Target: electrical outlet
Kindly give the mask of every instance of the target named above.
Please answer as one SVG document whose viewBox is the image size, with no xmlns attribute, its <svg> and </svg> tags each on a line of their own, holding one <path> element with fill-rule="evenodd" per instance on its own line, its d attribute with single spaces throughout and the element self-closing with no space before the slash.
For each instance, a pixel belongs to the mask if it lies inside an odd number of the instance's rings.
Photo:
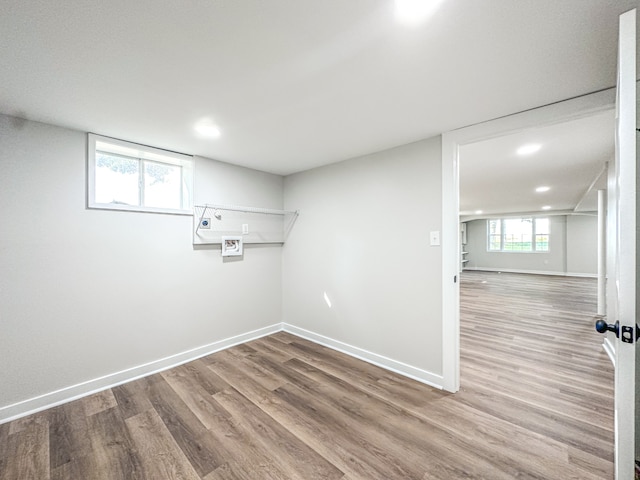
<svg viewBox="0 0 640 480">
<path fill-rule="evenodd" d="M 202 220 L 200 222 L 200 229 L 211 229 L 211 219 L 209 218 L 202 218 Z"/>
</svg>

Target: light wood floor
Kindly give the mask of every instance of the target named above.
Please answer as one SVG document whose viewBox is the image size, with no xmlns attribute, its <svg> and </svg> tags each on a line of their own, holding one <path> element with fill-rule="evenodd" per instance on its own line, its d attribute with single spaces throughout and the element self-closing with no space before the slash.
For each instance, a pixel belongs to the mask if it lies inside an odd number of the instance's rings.
<svg viewBox="0 0 640 480">
<path fill-rule="evenodd" d="M 613 468 L 612 368 L 601 348 L 602 339 L 593 329 L 595 286 L 593 280 L 474 272 L 463 274 L 461 289 L 462 390 L 453 396 L 285 333 L 279 333 L 101 393 L 0 426 L 0 480 L 30 479 L 149 479 L 248 480 L 273 479 L 385 479 L 611 479 Z"/>
</svg>

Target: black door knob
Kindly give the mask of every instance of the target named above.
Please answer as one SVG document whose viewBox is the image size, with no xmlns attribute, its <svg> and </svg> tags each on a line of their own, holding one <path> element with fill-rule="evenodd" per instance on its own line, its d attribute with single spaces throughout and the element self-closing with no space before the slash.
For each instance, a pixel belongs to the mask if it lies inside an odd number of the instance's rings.
<svg viewBox="0 0 640 480">
<path fill-rule="evenodd" d="M 617 338 L 619 336 L 619 321 L 616 321 L 615 324 L 608 324 L 605 320 L 600 319 L 595 322 L 595 329 L 600 333 L 604 333 L 608 331 L 614 332 Z"/>
</svg>

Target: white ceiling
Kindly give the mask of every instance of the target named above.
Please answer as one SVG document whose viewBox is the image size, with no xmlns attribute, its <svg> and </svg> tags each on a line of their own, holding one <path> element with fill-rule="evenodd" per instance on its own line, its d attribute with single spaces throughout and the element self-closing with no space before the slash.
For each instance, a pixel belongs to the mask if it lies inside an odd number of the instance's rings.
<svg viewBox="0 0 640 480">
<path fill-rule="evenodd" d="M 460 214 L 467 219 L 507 213 L 541 212 L 543 206 L 549 206 L 551 211 L 574 212 L 593 211 L 597 209 L 597 188 L 606 188 L 605 164 L 614 159 L 614 146 L 615 112 L 611 110 L 576 120 L 537 128 L 460 147 Z M 540 150 L 529 155 L 520 155 L 516 153 L 519 147 L 531 144 L 540 145 Z M 535 188 L 547 185 L 551 190 L 537 194 Z M 481 210 L 483 214 L 475 215 L 476 210 Z"/>
<path fill-rule="evenodd" d="M 395 21 L 392 0 L 81 0 L 50 1 L 0 0 L 0 112 L 282 174 L 286 174 L 404 144 L 460 127 L 606 88 L 615 85 L 617 15 L 637 5 L 637 0 L 444 0 L 429 21 L 411 27 Z M 199 139 L 192 126 L 207 116 L 218 124 L 223 134 L 216 140 Z"/>
</svg>

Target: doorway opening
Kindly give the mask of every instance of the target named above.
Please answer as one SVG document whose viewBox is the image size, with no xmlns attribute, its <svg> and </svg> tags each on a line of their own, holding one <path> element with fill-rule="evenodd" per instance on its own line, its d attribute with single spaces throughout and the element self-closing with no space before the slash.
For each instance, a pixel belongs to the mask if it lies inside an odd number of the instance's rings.
<svg viewBox="0 0 640 480">
<path fill-rule="evenodd" d="M 442 139 L 443 215 L 442 247 L 443 251 L 443 383 L 444 389 L 455 393 L 460 387 L 460 285 L 458 280 L 461 269 L 461 254 L 460 207 L 461 203 L 460 190 L 460 159 L 462 150 L 474 144 L 511 135 L 516 135 L 545 126 L 557 125 L 611 112 L 615 104 L 615 89 L 603 91 L 461 129 L 444 134 Z M 555 159 L 559 164 L 562 159 Z M 518 203 L 512 198 L 512 203 Z M 536 252 L 528 255 L 538 255 Z"/>
<path fill-rule="evenodd" d="M 455 210 L 443 205 L 446 233 L 454 237 L 455 252 L 445 252 L 445 304 L 454 306 L 445 319 L 445 388 L 455 391 L 461 387 L 471 401 L 490 409 L 508 425 L 531 431 L 574 451 L 606 479 L 613 473 L 613 368 L 601 346 L 601 337 L 593 331 L 593 318 L 596 313 L 596 280 L 592 278 L 597 271 L 598 191 L 607 187 L 606 163 L 613 155 L 614 117 L 611 91 L 595 94 L 443 135 L 443 193 L 453 186 Z M 607 148 L 597 146 L 603 130 L 609 132 Z M 529 154 L 517 154 L 520 147 L 534 148 Z M 458 358 L 446 358 L 452 346 Z M 536 149 L 546 151 L 544 155 L 535 155 Z M 603 408 L 593 413 L 594 404 Z M 446 327 L 450 320 L 456 329 Z M 451 287 L 451 272 L 456 280 Z"/>
</svg>

